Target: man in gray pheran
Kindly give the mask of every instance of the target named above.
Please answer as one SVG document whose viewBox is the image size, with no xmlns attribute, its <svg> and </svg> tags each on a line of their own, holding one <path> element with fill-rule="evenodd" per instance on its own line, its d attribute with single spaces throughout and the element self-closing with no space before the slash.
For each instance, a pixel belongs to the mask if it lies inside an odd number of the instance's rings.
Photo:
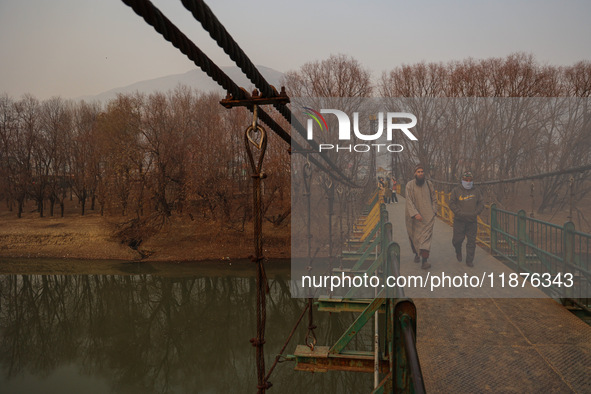
<svg viewBox="0 0 591 394">
<path fill-rule="evenodd" d="M 425 179 L 425 175 L 423 166 L 419 164 L 415 167 L 414 176 L 416 178 L 408 182 L 405 189 L 406 206 L 405 217 L 406 225 L 412 249 L 415 255 L 415 263 L 422 261 L 421 269 L 427 269 L 432 266 L 427 261 L 429 257 L 431 241 L 437 208 L 437 202 L 434 188 L 431 182 Z"/>
<path fill-rule="evenodd" d="M 453 231 L 452 243 L 455 249 L 457 260 L 462 262 L 462 244 L 465 238 L 467 238 L 466 247 L 466 265 L 472 268 L 475 253 L 477 230 L 477 218 L 484 208 L 484 204 L 480 190 L 473 185 L 473 177 L 471 172 L 467 171 L 462 175 L 461 185 L 456 186 L 452 191 L 450 197 L 449 206 L 454 214 Z"/>
</svg>

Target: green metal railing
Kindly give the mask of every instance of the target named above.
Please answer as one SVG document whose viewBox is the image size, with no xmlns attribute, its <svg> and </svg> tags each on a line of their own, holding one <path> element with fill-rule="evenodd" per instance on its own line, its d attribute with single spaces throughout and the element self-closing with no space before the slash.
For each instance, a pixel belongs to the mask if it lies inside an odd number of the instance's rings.
<svg viewBox="0 0 591 394">
<path fill-rule="evenodd" d="M 372 232 L 376 232 L 376 236 L 362 255 L 355 262 L 349 272 L 354 275 L 357 274 L 366 274 L 369 276 L 376 274 L 379 269 L 383 268 L 384 264 L 384 258 L 388 243 L 388 242 L 392 240 L 387 238 L 387 234 L 384 227 L 388 221 L 388 214 L 385 205 L 376 202 L 376 206 L 379 213 L 378 220 L 373 224 L 374 228 Z M 356 296 L 359 288 L 353 286 L 346 294 L 343 298 L 352 298 Z M 369 258 L 374 253 L 375 258 L 372 262 Z"/>
<path fill-rule="evenodd" d="M 405 297 L 403 289 L 399 288 L 394 289 L 386 287 L 376 294 L 373 299 L 353 299 L 356 288 L 350 289 L 344 297 L 339 299 L 323 298 L 318 299 L 319 310 L 335 312 L 350 311 L 359 313 L 353 322 L 332 346 L 318 346 L 311 348 L 304 345 L 299 345 L 293 355 L 288 357 L 296 362 L 296 370 L 313 371 L 341 370 L 367 372 L 374 372 L 375 361 L 373 352 L 345 349 L 351 342 L 372 319 L 377 312 L 385 315 L 379 321 L 384 338 L 379 341 L 378 363 L 377 367 L 381 374 L 381 380 L 372 393 L 424 393 L 425 389 L 416 346 L 416 309 L 412 300 Z M 370 241 L 366 240 L 360 248 L 349 256 L 357 256 L 356 260 L 351 261 L 353 267 L 342 270 L 350 275 L 379 275 L 384 284 L 388 276 L 398 276 L 400 271 L 400 246 L 392 240 L 392 225 L 389 221 L 386 206 L 373 199 L 371 203 L 379 205 L 379 220 L 375 225 L 375 233 Z M 371 253 L 376 259 L 368 258 Z"/>
<path fill-rule="evenodd" d="M 561 226 L 526 216 L 526 211 L 522 210 L 516 213 L 500 209 L 494 204 L 491 207 L 491 253 L 511 266 L 519 273 L 529 273 L 531 280 L 536 280 L 537 287 L 555 296 L 571 301 L 587 311 L 591 312 L 591 250 L 591 235 L 576 231 L 573 222 L 568 222 Z M 565 286 L 565 275 L 567 280 L 572 277 L 572 286 Z"/>
</svg>

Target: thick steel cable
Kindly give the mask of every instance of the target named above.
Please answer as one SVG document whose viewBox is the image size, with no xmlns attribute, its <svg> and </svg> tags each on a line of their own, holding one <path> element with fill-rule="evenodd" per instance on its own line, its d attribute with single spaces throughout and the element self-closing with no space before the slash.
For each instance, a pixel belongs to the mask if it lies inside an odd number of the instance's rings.
<svg viewBox="0 0 591 394">
<path fill-rule="evenodd" d="M 241 99 L 247 98 L 244 91 L 233 81 L 202 51 L 183 33 L 156 7 L 149 0 L 121 0 L 127 5 L 133 9 L 136 14 L 140 16 L 169 42 L 177 48 L 191 60 L 212 79 L 235 97 Z M 266 113 L 261 109 L 259 109 L 259 118 L 264 122 L 287 143 L 291 143 L 291 136 L 281 127 Z"/>
<path fill-rule="evenodd" d="M 245 98 L 244 91 L 237 85 L 205 54 L 187 37 L 156 7 L 149 0 L 122 0 L 125 4 L 129 6 L 168 41 L 170 42 L 198 66 L 203 71 L 228 92 L 241 99 Z M 292 140 L 290 135 L 268 114 L 260 107 L 258 117 L 283 140 L 294 147 L 296 151 L 304 151 L 304 147 Z M 337 173 L 337 178 L 341 182 L 352 186 L 356 186 L 343 174 Z M 317 160 L 311 159 L 311 161 L 325 172 L 330 173 L 331 171 L 324 166 L 320 164 Z"/>
<path fill-rule="evenodd" d="M 274 97 L 277 93 L 266 80 L 219 20 L 203 0 L 181 0 L 184 6 L 192 13 L 196 20 L 201 23 L 203 27 L 224 51 L 237 65 L 246 75 L 253 84 L 267 97 Z M 274 104 L 275 107 L 287 121 L 292 122 L 292 115 L 290 110 L 285 104 Z M 302 125 L 296 120 L 298 127 L 295 127 L 303 137 L 305 131 Z"/>
<path fill-rule="evenodd" d="M 237 65 L 245 74 L 254 85 L 258 89 L 262 92 L 265 97 L 274 97 L 278 94 L 267 81 L 211 10 L 203 0 L 181 0 L 186 9 L 190 11 L 197 21 L 201 23 L 203 27 L 224 51 Z M 290 109 L 284 104 L 273 104 L 276 109 L 295 129 L 302 137 L 306 138 L 306 131 L 299 121 L 292 114 Z M 358 185 L 353 182 L 329 159 L 323 156 L 324 160 L 339 177 L 341 182 L 345 183 L 354 188 L 361 188 L 365 185 Z M 315 150 L 319 150 L 318 144 L 312 140 L 307 141 Z"/>
<path fill-rule="evenodd" d="M 242 99 L 246 98 L 244 91 L 237 85 L 203 52 L 149 1 L 145 0 L 122 0 L 168 41 L 170 42 L 191 60 L 212 79 L 237 98 Z M 257 270 L 257 338 L 252 340 L 253 344 L 257 349 L 258 391 L 262 393 L 271 386 L 267 380 L 276 363 L 265 377 L 264 354 L 263 350 L 266 315 L 266 302 L 265 289 L 267 282 L 263 263 L 261 226 L 255 225 L 255 233 L 259 232 L 255 237 L 255 243 Z M 250 79 L 253 75 L 258 76 L 253 83 L 268 97 L 276 96 L 274 91 L 242 51 L 244 57 L 239 64 L 245 65 L 245 57 L 252 66 L 245 70 L 241 67 Z M 291 136 L 264 111 L 259 109 L 258 117 L 286 142 L 299 150 L 304 150 L 300 145 L 291 140 Z M 331 166 L 343 183 L 355 186 L 338 168 L 335 164 L 323 157 L 326 162 Z M 275 104 L 276 108 L 286 120 L 291 121 L 291 112 L 287 106 Z M 255 213 L 260 203 L 260 177 L 254 186 Z M 311 161 L 327 173 L 332 173 L 312 157 Z M 295 119 L 298 132 L 303 135 L 303 126 Z M 257 115 L 253 108 L 249 108 L 256 118 Z M 217 20 L 209 10 L 213 19 Z"/>
<path fill-rule="evenodd" d="M 145 0 L 141 1 L 137 0 L 121 0 L 131 8 L 168 41 L 170 42 L 184 54 L 189 58 L 210 77 L 228 91 L 240 97 L 244 97 L 243 93 L 240 89 L 218 66 L 193 43 L 156 7 L 149 1 Z"/>
<path fill-rule="evenodd" d="M 204 28 L 218 44 L 230 57 L 248 77 L 258 89 L 260 89 L 265 97 L 275 97 L 276 93 L 248 57 L 213 13 L 204 1 L 198 0 L 180 0 L 186 9 L 190 11 L 196 19 L 201 23 Z"/>
<path fill-rule="evenodd" d="M 326 173 L 329 174 L 333 173 L 335 179 L 344 184 L 354 188 L 358 186 L 351 182 L 344 174 L 340 173 L 335 173 L 328 168 L 324 165 L 312 155 L 308 155 L 309 159 L 308 160 L 317 166 L 321 170 Z M 280 129 L 283 130 L 283 128 L 269 115 L 260 108 L 258 109 L 259 115 L 259 119 L 269 126 L 272 130 Z M 306 154 L 307 151 L 297 142 L 292 139 L 292 140 L 286 142 L 290 143 L 293 149 L 293 153 Z M 331 162 L 327 159 L 324 159 L 325 162 Z"/>
<path fill-rule="evenodd" d="M 270 369 L 265 377 L 265 381 L 268 381 L 271 375 L 282 356 L 289 343 L 294 335 L 297 328 L 301 322 L 307 311 L 310 305 L 307 303 L 296 322 L 279 353 L 277 354 L 274 362 Z"/>
<path fill-rule="evenodd" d="M 587 171 L 591 170 L 591 164 L 583 166 L 577 167 L 546 173 L 528 176 L 512 178 L 497 180 L 474 182 L 475 185 L 492 185 L 506 183 L 512 183 L 521 181 L 530 180 L 541 179 L 549 177 L 562 175 L 574 173 Z M 448 185 L 456 185 L 459 183 L 455 182 L 445 181 L 430 179 L 433 183 Z"/>
<path fill-rule="evenodd" d="M 149 0 L 121 0 L 127 5 L 133 9 L 136 14 L 140 16 L 169 42 L 170 42 L 191 60 L 212 79 L 235 97 L 241 99 L 246 98 L 244 91 L 237 85 L 203 52 L 183 33 L 156 7 Z M 259 118 L 283 140 L 294 147 L 296 152 L 305 150 L 301 145 L 292 140 L 290 135 L 262 109 L 259 109 Z M 328 159 L 324 158 L 325 160 L 333 170 L 327 168 L 316 160 L 311 159 L 311 161 L 325 172 L 329 174 L 335 174 L 337 179 L 341 182 L 353 187 L 359 187 L 348 178 Z"/>
</svg>

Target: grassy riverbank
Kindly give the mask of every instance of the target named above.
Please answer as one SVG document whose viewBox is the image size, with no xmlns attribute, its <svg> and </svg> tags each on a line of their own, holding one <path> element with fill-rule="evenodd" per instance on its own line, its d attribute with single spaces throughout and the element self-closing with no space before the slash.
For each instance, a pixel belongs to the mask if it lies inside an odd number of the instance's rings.
<svg viewBox="0 0 591 394">
<path fill-rule="evenodd" d="M 65 217 L 54 216 L 40 218 L 36 212 L 30 211 L 24 213 L 22 218 L 17 218 L 16 213 L 3 210 L 0 214 L 0 257 L 21 257 L 34 258 L 41 257 L 67 259 L 91 259 L 95 260 L 108 259 L 127 260 L 170 261 L 221 260 L 246 258 L 253 253 L 252 224 L 246 223 L 244 231 L 226 228 L 217 222 L 192 220 L 189 216 L 185 217 L 174 216 L 166 220 L 156 233 L 144 238 L 139 246 L 134 249 L 119 234 L 122 225 L 130 220 L 123 217 L 103 217 L 93 211 L 84 216 L 74 213 L 66 213 Z M 276 227 L 265 222 L 264 231 L 264 242 L 265 256 L 271 258 L 289 258 L 290 248 L 290 237 L 289 226 Z"/>
</svg>

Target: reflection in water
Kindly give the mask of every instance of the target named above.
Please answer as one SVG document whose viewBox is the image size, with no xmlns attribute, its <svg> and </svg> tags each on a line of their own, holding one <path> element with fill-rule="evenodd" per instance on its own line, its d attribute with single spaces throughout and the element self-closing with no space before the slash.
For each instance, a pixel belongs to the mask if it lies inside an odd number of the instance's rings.
<svg viewBox="0 0 591 394">
<path fill-rule="evenodd" d="M 147 275 L 122 276 L 88 275 L 0 275 L 0 392 L 51 392 L 54 384 L 58 392 L 183 393 L 256 392 L 255 352 L 248 340 L 255 335 L 256 319 L 254 310 L 256 291 L 254 279 L 224 276 L 170 278 Z M 294 363 L 283 363 L 277 367 L 270 380 L 274 384 L 269 393 L 300 393 L 371 392 L 372 375 L 367 374 L 334 372 L 313 374 L 293 371 Z M 291 299 L 287 279 L 277 276 L 270 280 L 265 351 L 269 367 L 303 308 L 305 300 Z M 328 345 L 338 338 L 354 317 L 348 314 L 315 313 L 319 345 Z M 305 320 L 287 348 L 289 353 L 304 340 L 306 325 Z M 366 349 L 370 342 L 367 335 L 358 340 L 354 347 Z"/>
</svg>

